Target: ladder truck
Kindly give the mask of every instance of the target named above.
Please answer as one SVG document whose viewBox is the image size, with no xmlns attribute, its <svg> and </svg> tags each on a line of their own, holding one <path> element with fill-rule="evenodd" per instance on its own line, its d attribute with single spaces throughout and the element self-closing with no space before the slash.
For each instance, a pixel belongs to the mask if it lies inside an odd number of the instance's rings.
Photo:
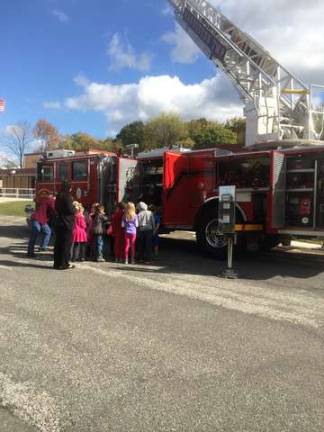
<svg viewBox="0 0 324 432">
<path fill-rule="evenodd" d="M 282 240 L 293 237 L 324 238 L 324 143 L 321 139 L 323 135 L 324 116 L 323 105 L 316 106 L 315 92 L 323 92 L 324 87 L 305 84 L 277 61 L 254 39 L 239 28 L 220 11 L 205 0 L 168 0 L 173 9 L 177 21 L 202 51 L 233 83 L 243 101 L 247 127 L 245 147 L 238 152 L 232 152 L 229 145 L 227 154 L 218 151 L 193 152 L 181 155 L 174 152 L 166 152 L 161 163 L 164 169 L 163 200 L 164 222 L 167 228 L 195 230 L 199 247 L 218 256 L 225 256 L 226 240 L 219 227 L 218 212 L 220 186 L 236 185 L 236 230 L 238 237 L 237 248 L 255 250 L 272 248 Z M 143 161 L 147 156 L 146 166 L 150 166 L 150 156 L 142 155 Z"/>
<path fill-rule="evenodd" d="M 219 186 L 236 186 L 235 217 L 235 230 L 237 237 L 237 249 L 253 251 L 271 248 L 283 240 L 295 237 L 324 239 L 324 144 L 321 138 L 323 131 L 323 110 L 315 106 L 313 95 L 316 87 L 307 86 L 282 66 L 259 44 L 235 25 L 205 0 L 169 0 L 178 22 L 207 56 L 230 78 L 242 96 L 247 124 L 246 147 L 234 150 L 231 146 L 195 151 L 182 151 L 174 149 L 162 149 L 140 154 L 136 159 L 124 158 L 114 155 L 77 155 L 66 157 L 48 157 L 39 163 L 37 189 L 58 191 L 62 180 L 71 181 L 75 197 L 88 207 L 96 200 L 103 202 L 109 215 L 119 200 L 144 201 L 161 209 L 163 231 L 168 232 L 175 230 L 189 230 L 195 232 L 199 248 L 222 259 L 226 254 L 227 240 L 219 226 Z"/>
<path fill-rule="evenodd" d="M 230 78 L 241 95 L 244 105 L 244 112 L 247 120 L 246 143 L 248 147 L 271 142 L 279 143 L 318 143 L 323 132 L 323 110 L 316 108 L 314 101 L 314 93 L 319 86 L 307 86 L 277 61 L 254 39 L 239 28 L 206 0 L 168 0 L 174 10 L 177 21 L 209 59 Z M 315 119 L 321 126 L 316 130 Z"/>
</svg>

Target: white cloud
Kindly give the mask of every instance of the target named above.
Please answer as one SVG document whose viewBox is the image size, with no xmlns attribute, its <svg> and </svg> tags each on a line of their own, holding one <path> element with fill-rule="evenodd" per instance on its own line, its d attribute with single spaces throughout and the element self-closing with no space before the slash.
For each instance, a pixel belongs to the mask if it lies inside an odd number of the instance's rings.
<svg viewBox="0 0 324 432">
<path fill-rule="evenodd" d="M 52 15 L 58 19 L 61 23 L 66 23 L 70 21 L 70 19 L 66 13 L 60 10 L 53 10 L 52 13 Z"/>
<path fill-rule="evenodd" d="M 116 32 L 111 39 L 108 46 L 107 53 L 109 57 L 110 61 L 110 70 L 114 70 L 117 71 L 125 68 L 136 69 L 142 71 L 148 71 L 151 66 L 151 56 L 147 53 L 136 54 L 134 48 L 126 41 L 122 41 L 121 36 Z"/>
<path fill-rule="evenodd" d="M 324 4 L 323 0 L 269 0 L 265 1 L 255 0 L 209 0 L 212 4 L 220 8 L 224 14 L 242 29 L 251 35 L 265 47 L 272 55 L 292 72 L 306 82 L 324 83 L 324 28 L 323 24 Z M 182 58 L 179 48 L 184 45 L 185 33 L 179 32 L 176 28 L 173 34 L 173 45 L 172 58 L 181 62 Z M 172 42 L 172 37 L 169 35 L 169 43 Z"/>
<path fill-rule="evenodd" d="M 86 87 L 87 86 L 91 83 L 90 80 L 83 75 L 82 74 L 78 74 L 73 80 L 75 84 L 82 87 Z"/>
<path fill-rule="evenodd" d="M 167 43 L 173 46 L 171 53 L 171 57 L 173 62 L 182 63 L 186 64 L 195 62 L 200 54 L 201 53 L 198 47 L 179 25 L 176 25 L 174 32 L 170 32 L 166 33 L 162 36 L 162 40 Z"/>
<path fill-rule="evenodd" d="M 85 79 L 81 96 L 69 98 L 65 102 L 65 107 L 71 110 L 90 111 L 102 112 L 107 117 L 109 133 L 117 131 L 126 124 L 139 119 L 145 121 L 163 112 L 174 112 L 188 120 L 203 117 L 213 120 L 224 120 L 236 115 L 242 115 L 242 107 L 239 99 L 230 82 L 222 75 L 206 80 L 196 84 L 186 85 L 178 77 L 164 76 L 145 76 L 139 82 L 120 85 L 114 85 L 107 83 L 88 83 Z"/>
<path fill-rule="evenodd" d="M 62 107 L 61 103 L 58 101 L 46 101 L 43 103 L 43 107 L 46 109 L 55 110 L 60 110 Z"/>
</svg>

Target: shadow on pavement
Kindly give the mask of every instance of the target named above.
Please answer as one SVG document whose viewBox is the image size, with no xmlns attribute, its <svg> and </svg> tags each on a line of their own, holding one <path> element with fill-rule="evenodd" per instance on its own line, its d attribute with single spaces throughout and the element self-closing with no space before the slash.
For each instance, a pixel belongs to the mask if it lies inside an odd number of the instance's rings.
<svg viewBox="0 0 324 432">
<path fill-rule="evenodd" d="M 28 238 L 30 233 L 29 229 L 27 226 L 17 225 L 2 225 L 4 226 L 0 226 L 0 237 L 4 237 L 16 239 Z"/>
<path fill-rule="evenodd" d="M 12 255 L 15 258 L 24 259 L 22 258 L 27 258 L 27 243 L 18 243 L 13 245 L 5 247 L 0 247 L 0 254 L 8 255 Z M 35 260 L 36 259 L 39 261 L 49 261 L 53 259 L 53 252 L 50 250 L 46 252 L 37 253 L 37 246 L 35 249 L 36 256 Z"/>
<path fill-rule="evenodd" d="M 0 266 L 13 267 L 29 268 L 40 269 L 51 269 L 54 267 L 51 265 L 46 266 L 38 264 L 36 260 L 32 262 L 28 262 L 24 263 L 14 261 L 6 260 L 0 260 Z"/>
<path fill-rule="evenodd" d="M 234 266 L 239 275 L 239 279 L 260 280 L 265 280 L 273 278 L 277 276 L 285 278 L 286 277 L 305 279 L 314 277 L 324 272 L 324 256 L 319 254 L 317 255 L 311 255 L 307 253 L 289 253 L 284 250 L 274 250 L 269 252 L 254 254 L 247 254 L 234 259 Z M 155 263 L 159 267 L 158 269 L 141 267 L 128 267 L 128 271 L 154 273 L 178 273 L 211 276 L 219 275 L 226 266 L 226 262 L 202 256 L 198 250 L 195 241 L 170 238 L 162 238 L 161 243 L 160 259 Z"/>
<path fill-rule="evenodd" d="M 320 254 L 298 253 L 289 253 L 284 250 L 275 250 L 270 252 L 253 255 L 247 254 L 234 259 L 234 266 L 240 279 L 255 280 L 267 280 L 276 277 L 290 277 L 300 279 L 308 279 L 324 273 L 324 256 Z M 162 237 L 161 241 L 160 258 L 155 264 L 156 268 L 141 266 L 128 266 L 127 271 L 132 272 L 169 274 L 167 273 L 189 274 L 205 276 L 218 276 L 226 266 L 226 262 L 216 260 L 210 257 L 202 256 L 197 248 L 196 243 L 193 239 Z M 36 262 L 48 261 L 52 259 L 52 252 L 36 254 L 35 264 L 15 262 L 15 258 L 20 259 L 26 258 L 27 240 L 29 233 L 28 228 L 23 226 L 1 226 L 0 231 L 0 236 L 16 239 L 22 239 L 26 236 L 26 241 L 22 243 L 14 243 L 10 246 L 0 248 L 0 254 L 12 255 L 14 261 L 1 261 L 1 265 L 37 268 L 45 268 Z M 113 266 L 117 270 L 125 270 L 125 267 Z"/>
</svg>

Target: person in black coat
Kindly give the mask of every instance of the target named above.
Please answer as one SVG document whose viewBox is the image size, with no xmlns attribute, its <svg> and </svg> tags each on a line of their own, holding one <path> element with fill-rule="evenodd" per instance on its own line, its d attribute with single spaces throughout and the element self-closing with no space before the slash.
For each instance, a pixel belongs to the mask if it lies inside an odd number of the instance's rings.
<svg viewBox="0 0 324 432">
<path fill-rule="evenodd" d="M 71 194 L 71 188 L 69 183 L 63 181 L 61 190 L 57 195 L 55 202 L 55 209 L 56 213 L 55 224 L 55 232 L 54 257 L 54 269 L 63 270 L 75 267 L 69 263 L 70 259 L 72 240 L 72 234 L 74 223 L 74 219 L 75 211 Z"/>
</svg>

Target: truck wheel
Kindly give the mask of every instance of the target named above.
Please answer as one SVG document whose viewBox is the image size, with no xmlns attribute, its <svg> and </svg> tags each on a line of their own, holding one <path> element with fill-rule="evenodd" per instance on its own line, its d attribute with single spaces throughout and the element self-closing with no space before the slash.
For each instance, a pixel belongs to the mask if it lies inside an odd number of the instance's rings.
<svg viewBox="0 0 324 432">
<path fill-rule="evenodd" d="M 205 211 L 200 218 L 196 233 L 196 237 L 198 246 L 202 251 L 211 255 L 218 259 L 226 259 L 227 244 L 227 239 L 219 232 L 218 227 L 218 208 L 210 208 Z"/>
<path fill-rule="evenodd" d="M 218 230 L 218 206 L 214 206 L 211 208 L 207 208 L 200 217 L 196 232 L 197 244 L 201 251 L 220 260 L 225 260 L 227 256 L 227 238 Z M 246 241 L 245 236 L 239 233 L 237 237 L 237 241 L 234 250 L 235 255 L 239 255 L 245 252 L 246 248 Z M 236 217 L 237 223 L 242 223 L 242 216 L 236 211 Z"/>
</svg>

